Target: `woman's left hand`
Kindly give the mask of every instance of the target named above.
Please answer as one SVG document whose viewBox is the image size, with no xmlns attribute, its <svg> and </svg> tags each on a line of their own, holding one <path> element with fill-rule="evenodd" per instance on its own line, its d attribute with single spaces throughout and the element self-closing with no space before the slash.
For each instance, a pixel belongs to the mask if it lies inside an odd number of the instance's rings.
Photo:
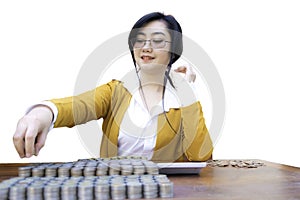
<svg viewBox="0 0 300 200">
<path fill-rule="evenodd" d="M 196 77 L 196 73 L 193 71 L 192 66 L 191 68 L 188 64 L 187 66 L 180 66 L 176 69 L 174 71 L 179 73 L 183 73 L 186 75 L 184 76 L 187 81 L 190 82 L 195 82 Z"/>
</svg>

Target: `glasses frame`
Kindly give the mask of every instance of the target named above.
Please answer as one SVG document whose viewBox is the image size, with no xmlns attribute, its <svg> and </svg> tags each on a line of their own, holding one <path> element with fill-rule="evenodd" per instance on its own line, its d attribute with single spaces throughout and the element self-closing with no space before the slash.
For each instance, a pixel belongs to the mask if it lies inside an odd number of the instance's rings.
<svg viewBox="0 0 300 200">
<path fill-rule="evenodd" d="M 146 40 L 147 39 L 138 39 L 142 41 L 143 41 L 143 45 L 140 47 L 135 47 L 135 44 L 137 40 L 137 38 L 134 38 L 130 40 L 131 42 L 132 47 L 135 49 L 142 49 L 146 44 L 146 42 L 149 42 L 152 48 L 155 49 L 161 49 L 165 48 L 167 43 L 172 43 L 171 41 L 163 40 L 161 41 L 165 43 L 164 44 L 162 47 L 154 47 L 156 46 L 152 44 L 154 44 L 154 40 L 158 40 L 156 39 L 155 38 Z"/>
</svg>

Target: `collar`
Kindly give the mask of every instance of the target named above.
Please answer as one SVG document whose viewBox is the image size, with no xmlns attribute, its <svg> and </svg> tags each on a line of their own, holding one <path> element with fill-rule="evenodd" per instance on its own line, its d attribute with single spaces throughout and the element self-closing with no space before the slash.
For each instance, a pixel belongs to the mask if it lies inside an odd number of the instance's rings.
<svg viewBox="0 0 300 200">
<path fill-rule="evenodd" d="M 192 83 L 189 83 L 178 73 L 171 71 L 170 76 L 172 80 L 173 84 L 175 88 L 173 88 L 169 82 L 169 80 L 167 83 L 165 92 L 164 107 L 165 111 L 169 111 L 172 108 L 179 108 L 181 107 L 190 105 L 196 102 L 198 98 L 196 96 L 196 89 Z M 143 104 L 142 99 L 139 92 L 138 91 L 139 85 L 139 81 L 137 76 L 135 70 L 132 70 L 126 74 L 121 80 L 123 84 L 123 85 L 129 92 L 136 101 L 142 104 Z M 162 102 L 160 102 L 159 107 L 162 107 Z"/>
</svg>

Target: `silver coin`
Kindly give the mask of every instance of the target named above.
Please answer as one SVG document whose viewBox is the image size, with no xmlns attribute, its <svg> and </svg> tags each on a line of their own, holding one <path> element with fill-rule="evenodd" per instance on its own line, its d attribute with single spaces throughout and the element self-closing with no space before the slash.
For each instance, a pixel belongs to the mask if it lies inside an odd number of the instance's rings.
<svg viewBox="0 0 300 200">
<path fill-rule="evenodd" d="M 18 173 L 20 177 L 30 177 L 31 175 L 31 171 L 33 167 L 31 166 L 27 166 L 23 167 L 19 167 L 18 169 Z"/>
<path fill-rule="evenodd" d="M 173 196 L 173 183 L 171 182 L 163 182 L 159 183 L 159 196 L 162 198 L 172 198 Z"/>
<path fill-rule="evenodd" d="M 86 166 L 83 171 L 83 175 L 86 176 L 95 176 L 96 172 L 96 167 L 94 166 Z"/>
<path fill-rule="evenodd" d="M 96 172 L 96 176 L 104 176 L 108 174 L 108 165 L 106 164 L 101 163 L 97 165 Z"/>
<path fill-rule="evenodd" d="M 110 197 L 110 186 L 108 180 L 104 181 L 106 180 L 98 180 L 95 182 L 94 189 L 94 193 L 95 199 L 109 199 Z"/>
<path fill-rule="evenodd" d="M 44 188 L 43 184 L 32 184 L 28 186 L 27 189 L 27 198 L 28 200 L 41 199 L 43 198 L 43 186 Z"/>
<path fill-rule="evenodd" d="M 32 168 L 32 176 L 39 177 L 43 177 L 45 174 L 45 168 L 43 167 L 34 167 L 36 168 Z"/>
<path fill-rule="evenodd" d="M 78 177 L 83 176 L 83 167 L 81 166 L 75 166 L 71 168 L 71 176 Z"/>
<path fill-rule="evenodd" d="M 19 200 L 26 199 L 26 189 L 28 185 L 26 184 L 17 184 L 15 185 L 11 187 L 10 186 L 9 195 L 9 199 L 14 200 Z"/>
<path fill-rule="evenodd" d="M 56 165 L 53 165 L 46 167 L 45 172 L 45 176 L 50 177 L 56 177 L 57 175 L 57 171 L 58 167 Z"/>
<path fill-rule="evenodd" d="M 94 199 L 94 185 L 93 185 L 92 181 L 84 181 L 80 183 L 79 182 L 78 189 L 78 198 L 81 199 L 90 200 Z"/>
<path fill-rule="evenodd" d="M 127 190 L 127 198 L 130 199 L 138 199 L 142 198 L 142 183 L 141 183 L 137 180 L 135 181 L 131 181 L 126 184 Z"/>
<path fill-rule="evenodd" d="M 110 185 L 111 191 L 111 198 L 115 200 L 124 199 L 126 198 L 126 185 L 123 183 L 117 183 L 115 182 Z"/>
<path fill-rule="evenodd" d="M 0 199 L 3 200 L 1 199 L 5 200 L 8 199 L 9 189 L 11 185 L 7 183 L 2 183 L 4 182 L 0 183 Z"/>
<path fill-rule="evenodd" d="M 62 184 L 61 191 L 61 199 L 64 200 L 69 199 L 67 200 L 72 199 L 77 199 L 77 185 L 75 184 L 64 184 L 63 186 Z"/>
<path fill-rule="evenodd" d="M 156 182 L 152 181 L 148 180 L 150 181 L 146 181 L 142 182 L 143 184 L 143 194 L 144 198 L 148 198 L 146 199 L 153 198 L 157 198 L 158 196 L 158 184 Z"/>
<path fill-rule="evenodd" d="M 119 165 L 121 166 L 121 174 L 124 175 L 129 175 L 133 174 L 133 166 L 129 164 L 123 164 Z"/>
</svg>

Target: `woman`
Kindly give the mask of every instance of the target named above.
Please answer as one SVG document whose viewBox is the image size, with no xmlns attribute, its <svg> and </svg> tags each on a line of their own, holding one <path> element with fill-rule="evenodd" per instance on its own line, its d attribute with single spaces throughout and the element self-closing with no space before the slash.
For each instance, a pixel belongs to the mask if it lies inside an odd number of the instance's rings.
<svg viewBox="0 0 300 200">
<path fill-rule="evenodd" d="M 179 24 L 173 16 L 155 12 L 146 15 L 137 21 L 130 32 L 128 42 L 136 72 L 134 77 L 125 82 L 113 80 L 92 90 L 77 96 L 51 100 L 33 107 L 18 123 L 14 137 L 14 144 L 20 157 L 29 157 L 38 153 L 45 143 L 46 137 L 51 127 L 72 127 L 76 125 L 103 118 L 103 134 L 100 153 L 100 157 L 110 157 L 120 155 L 136 155 L 145 156 L 149 159 L 156 161 L 204 161 L 211 158 L 213 149 L 212 144 L 204 119 L 200 102 L 187 92 L 193 90 L 177 75 L 171 73 L 171 66 L 181 55 L 183 47 L 182 42 L 182 32 Z"/>
</svg>

